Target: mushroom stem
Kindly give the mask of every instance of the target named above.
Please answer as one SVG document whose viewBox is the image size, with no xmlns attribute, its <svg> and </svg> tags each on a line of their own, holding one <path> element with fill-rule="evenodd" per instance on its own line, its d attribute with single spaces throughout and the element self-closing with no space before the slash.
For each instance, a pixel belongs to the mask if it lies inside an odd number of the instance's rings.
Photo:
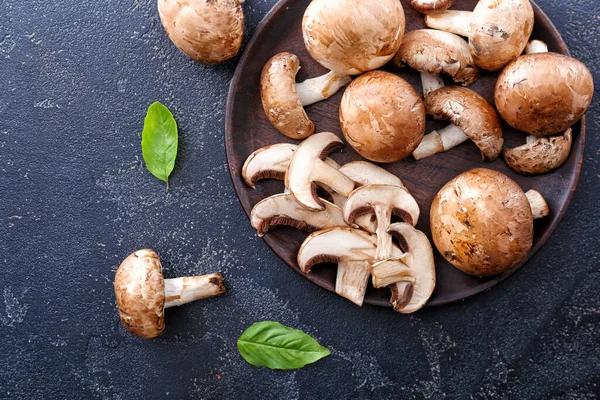
<svg viewBox="0 0 600 400">
<path fill-rule="evenodd" d="M 426 97 L 430 93 L 445 86 L 443 79 L 438 75 L 431 74 L 426 72 L 421 72 L 421 79 L 423 92 L 423 96 Z"/>
<path fill-rule="evenodd" d="M 426 15 L 425 18 L 425 24 L 427 27 L 435 29 L 453 33 L 461 36 L 468 37 L 470 29 L 470 22 L 473 12 L 467 11 L 448 10 L 443 12 L 434 14 Z"/>
<path fill-rule="evenodd" d="M 376 288 L 381 288 L 397 283 L 414 283 L 414 277 L 409 267 L 400 260 L 393 259 L 395 260 L 387 260 L 379 262 L 371 266 L 371 273 L 373 277 L 373 286 Z"/>
<path fill-rule="evenodd" d="M 387 231 L 389 227 L 392 215 L 392 209 L 388 207 L 383 207 L 375 206 L 374 211 L 376 216 L 377 224 L 376 235 L 377 233 L 377 244 L 376 259 L 380 261 L 389 258 L 392 252 L 393 241 L 391 235 Z"/>
<path fill-rule="evenodd" d="M 425 136 L 418 147 L 413 153 L 413 157 L 418 160 L 432 156 L 439 153 L 445 152 L 468 140 L 467 136 L 460 128 L 453 124 L 451 124 L 437 131 L 433 131 Z"/>
<path fill-rule="evenodd" d="M 533 214 L 533 218 L 536 219 L 542 218 L 548 216 L 550 212 L 550 210 L 547 203 L 543 197 L 538 191 L 534 190 L 529 190 L 525 194 L 530 204 L 531 209 Z"/>
<path fill-rule="evenodd" d="M 529 41 L 525 49 L 525 54 L 546 53 L 548 52 L 548 48 L 547 44 L 542 41 L 538 40 L 531 40 L 533 41 Z"/>
<path fill-rule="evenodd" d="M 355 186 L 355 182 L 336 169 L 327 164 L 321 160 L 317 160 L 313 169 L 313 180 L 326 185 L 334 191 L 347 198 Z"/>
<path fill-rule="evenodd" d="M 352 79 L 348 76 L 331 71 L 329 73 L 315 78 L 308 79 L 300 83 L 296 83 L 296 90 L 302 104 L 302 106 L 307 106 L 327 99 L 335 94 L 342 88 L 350 83 Z"/>
<path fill-rule="evenodd" d="M 357 305 L 362 306 L 370 275 L 369 262 L 367 261 L 340 261 L 338 263 L 336 285 L 335 292 L 341 296 L 351 301 Z"/>
<path fill-rule="evenodd" d="M 201 299 L 217 296 L 224 293 L 226 289 L 223 284 L 223 277 L 219 272 L 202 276 L 186 277 L 171 279 L 165 279 L 165 309 L 174 306 L 178 306 Z"/>
</svg>

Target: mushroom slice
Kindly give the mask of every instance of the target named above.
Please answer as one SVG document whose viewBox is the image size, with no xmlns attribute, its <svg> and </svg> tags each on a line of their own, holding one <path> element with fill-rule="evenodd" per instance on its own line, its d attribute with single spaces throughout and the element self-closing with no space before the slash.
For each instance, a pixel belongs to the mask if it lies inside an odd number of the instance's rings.
<svg viewBox="0 0 600 400">
<path fill-rule="evenodd" d="M 424 14 L 429 14 L 441 12 L 446 10 L 451 7 L 455 0 L 410 0 L 410 5 L 418 11 Z"/>
<path fill-rule="evenodd" d="M 298 57 L 292 53 L 284 52 L 276 55 L 267 62 L 262 71 L 261 78 L 261 97 L 264 110 L 271 123 L 279 132 L 292 139 L 304 139 L 314 133 L 315 126 L 306 113 L 303 107 L 328 98 L 334 94 L 351 81 L 351 77 L 331 72 L 321 77 L 309 80 L 297 85 L 295 79 L 300 67 L 300 62 Z"/>
<path fill-rule="evenodd" d="M 479 78 L 480 72 L 473 59 L 467 42 L 462 38 L 452 33 L 429 29 L 422 29 L 409 32 L 404 37 L 399 50 L 392 61 L 395 66 L 400 67 L 407 65 L 421 73 L 421 77 L 424 96 L 444 86 L 444 81 L 440 78 L 440 74 L 448 75 L 454 81 L 466 86 L 471 84 Z"/>
<path fill-rule="evenodd" d="M 527 144 L 509 149 L 505 149 L 503 153 L 504 159 L 510 168 L 519 173 L 526 175 L 536 175 L 546 173 L 558 168 L 568 159 L 572 144 L 572 131 L 570 127 L 562 135 L 547 137 L 527 136 Z"/>
<path fill-rule="evenodd" d="M 314 211 L 323 210 L 325 206 L 316 193 L 316 183 L 324 184 L 336 192 L 344 196 L 348 196 L 355 186 L 354 182 L 336 169 L 327 164 L 322 160 L 331 152 L 343 146 L 343 141 L 334 134 L 329 132 L 322 132 L 307 139 L 299 145 L 288 167 L 285 178 L 285 185 L 301 206 Z"/>
<path fill-rule="evenodd" d="M 418 160 L 446 151 L 467 140 L 471 139 L 481 151 L 483 160 L 492 160 L 498 157 L 502 150 L 504 142 L 500 119 L 493 107 L 482 97 L 472 90 L 461 87 L 448 87 L 437 90 L 429 95 L 425 100 L 426 112 L 439 119 L 448 119 L 454 124 L 441 130 L 432 132 L 424 137 L 422 142 L 412 155 Z"/>
<path fill-rule="evenodd" d="M 469 38 L 469 45 L 475 61 L 480 68 L 492 71 L 500 70 L 511 61 L 521 55 L 526 46 L 533 29 L 534 21 L 534 12 L 529 0 L 480 0 L 472 12 L 451 10 L 425 16 L 425 26 L 435 29 L 451 32 Z"/>
<path fill-rule="evenodd" d="M 251 213 L 251 222 L 253 227 L 257 230 L 258 236 L 262 237 L 269 230 L 273 227 L 279 225 L 291 226 L 298 229 L 310 232 L 338 226 L 346 226 L 341 209 L 333 204 L 323 200 L 326 209 L 319 211 L 310 211 L 300 206 L 291 194 L 278 194 L 263 200 L 255 205 Z"/>
</svg>

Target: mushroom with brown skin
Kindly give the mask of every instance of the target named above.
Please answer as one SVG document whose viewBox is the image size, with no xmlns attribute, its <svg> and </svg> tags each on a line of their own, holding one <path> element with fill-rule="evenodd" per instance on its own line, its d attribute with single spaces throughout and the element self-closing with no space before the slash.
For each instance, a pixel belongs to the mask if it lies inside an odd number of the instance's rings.
<svg viewBox="0 0 600 400">
<path fill-rule="evenodd" d="M 322 161 L 329 153 L 343 147 L 343 141 L 334 134 L 329 132 L 321 132 L 310 137 L 301 143 L 296 150 L 288 167 L 285 177 L 285 184 L 289 191 L 300 205 L 310 210 L 315 211 L 323 210 L 325 206 L 323 202 L 317 195 L 316 184 L 324 184 L 333 191 L 347 197 L 354 188 L 356 183 L 335 168 Z"/>
<path fill-rule="evenodd" d="M 343 95 L 340 107 L 340 121 L 342 130 L 347 141 L 360 155 L 372 161 L 386 163 L 394 162 L 407 157 L 416 149 L 423 137 L 426 123 L 425 108 L 420 97 L 411 85 L 403 79 L 391 73 L 380 71 L 373 71 L 362 75 L 356 79 L 348 86 Z"/>
<path fill-rule="evenodd" d="M 478 276 L 490 276 L 502 273 L 513 267 L 526 258 L 533 245 L 533 220 L 549 214 L 548 206 L 539 192 L 532 190 L 524 193 L 517 183 L 500 172 L 487 169 L 474 169 L 461 174 L 446 184 L 435 197 L 431 206 L 430 219 L 433 240 L 440 254 L 455 267 L 468 274 Z"/>
<path fill-rule="evenodd" d="M 158 11 L 164 28 L 172 42 L 187 56 L 199 62 L 207 64 L 214 64 L 223 62 L 235 56 L 238 52 L 242 42 L 244 30 L 244 17 L 242 8 L 238 0 L 221 0 L 217 1 L 201 0 L 158 0 Z"/>
<path fill-rule="evenodd" d="M 354 0 L 313 0 L 305 11 L 302 27 L 304 42 L 309 53 L 315 60 L 328 69 L 344 75 L 356 75 L 379 68 L 389 62 L 399 48 L 405 29 L 405 17 L 403 8 L 399 0 L 382 0 L 376 1 Z"/>
<path fill-rule="evenodd" d="M 525 48 L 533 29 L 534 21 L 534 12 L 529 0 L 480 0 L 472 12 L 464 11 L 449 10 L 439 13 L 427 15 L 424 20 L 427 27 L 454 33 L 469 38 L 469 44 L 474 60 L 480 68 L 492 71 L 500 70 L 515 58 L 519 57 Z"/>
<path fill-rule="evenodd" d="M 537 175 L 549 172 L 559 167 L 564 164 L 568 158 L 571 150 L 572 142 L 572 129 L 570 128 L 561 135 L 546 137 L 528 136 L 526 144 L 510 149 L 505 149 L 503 153 L 504 159 L 510 168 L 519 173 L 526 175 Z"/>
<path fill-rule="evenodd" d="M 273 56 L 264 66 L 261 76 L 261 97 L 264 110 L 272 125 L 281 133 L 290 138 L 300 140 L 314 134 L 315 126 L 304 110 L 305 106 L 324 100 L 330 97 L 351 81 L 349 76 L 331 72 L 323 76 L 307 80 L 301 83 L 296 83 L 295 79 L 300 67 L 300 62 L 298 57 L 292 53 L 284 52 Z"/>
<path fill-rule="evenodd" d="M 425 97 L 430 93 L 445 86 L 440 74 L 446 75 L 456 82 L 467 86 L 478 80 L 480 72 L 473 59 L 467 42 L 462 38 L 452 33 L 429 29 L 421 29 L 407 33 L 404 37 L 399 50 L 391 62 L 398 68 L 407 65 L 421 73 L 422 88 Z"/>
<path fill-rule="evenodd" d="M 425 136 L 420 144 L 413 154 L 414 158 L 418 160 L 446 151 L 470 139 L 474 142 L 481 151 L 483 160 L 492 160 L 498 157 L 502 150 L 504 142 L 500 119 L 491 105 L 482 97 L 472 90 L 461 87 L 446 87 L 431 93 L 425 100 L 426 111 L 439 119 L 449 119 L 452 124 L 438 131 L 434 131 Z"/>
<path fill-rule="evenodd" d="M 441 12 L 446 10 L 451 7 L 455 0 L 410 0 L 410 5 L 418 11 L 424 14 L 431 14 Z"/>
<path fill-rule="evenodd" d="M 336 293 L 361 306 L 363 302 L 370 275 L 369 266 L 376 261 L 377 240 L 376 236 L 364 231 L 347 227 L 339 227 L 316 232 L 310 235 L 304 242 L 299 250 L 297 259 L 300 270 L 308 274 L 313 266 L 322 263 L 338 263 L 336 285 Z M 402 258 L 402 253 L 396 245 L 391 246 L 391 257 Z"/>
<path fill-rule="evenodd" d="M 225 292 L 222 275 L 217 273 L 201 276 L 187 277 L 172 279 L 163 279 L 162 268 L 159 256 L 153 250 L 145 249 L 134 252 L 124 260 L 117 270 L 114 283 L 115 294 L 122 324 L 133 335 L 146 339 L 150 339 L 161 335 L 164 329 L 164 309 L 175 306 L 179 306 L 197 300 L 220 295 Z"/>
</svg>

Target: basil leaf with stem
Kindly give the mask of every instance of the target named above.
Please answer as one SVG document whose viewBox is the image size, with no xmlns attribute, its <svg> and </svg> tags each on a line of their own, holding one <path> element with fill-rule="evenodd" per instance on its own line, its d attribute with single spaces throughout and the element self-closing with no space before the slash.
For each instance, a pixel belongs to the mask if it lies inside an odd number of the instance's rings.
<svg viewBox="0 0 600 400">
<path fill-rule="evenodd" d="M 147 168 L 152 175 L 166 183 L 166 190 L 169 191 L 169 184 L 168 179 L 174 167 L 178 148 L 178 131 L 176 122 L 168 108 L 159 102 L 154 102 L 148 109 L 144 122 L 144 128 L 142 134 L 142 140 L 141 144 L 143 157 Z"/>
<path fill-rule="evenodd" d="M 252 325 L 242 334 L 237 343 L 238 349 L 243 358 L 252 365 L 267 367 L 271 369 L 288 370 L 301 368 L 330 355 L 330 351 L 318 343 L 314 338 L 303 332 L 272 321 L 264 321 Z"/>
</svg>

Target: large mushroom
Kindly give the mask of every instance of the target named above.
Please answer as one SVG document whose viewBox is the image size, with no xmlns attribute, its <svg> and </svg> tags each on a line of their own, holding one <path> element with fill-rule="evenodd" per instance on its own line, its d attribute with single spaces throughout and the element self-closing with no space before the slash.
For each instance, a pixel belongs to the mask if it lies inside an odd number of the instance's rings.
<svg viewBox="0 0 600 400">
<path fill-rule="evenodd" d="M 423 93 L 425 97 L 430 93 L 444 86 L 444 83 L 440 75 L 447 75 L 454 81 L 466 86 L 471 84 L 479 78 L 480 72 L 473 59 L 467 42 L 462 38 L 452 33 L 429 29 L 421 29 L 407 33 L 404 37 L 399 50 L 391 62 L 396 66 L 400 68 L 407 65 L 421 73 Z"/>
<path fill-rule="evenodd" d="M 373 71 L 362 75 L 356 79 L 347 87 L 342 98 L 340 109 L 340 121 L 342 130 L 347 141 L 360 155 L 372 161 L 385 163 L 394 162 L 407 157 L 417 148 L 423 137 L 426 123 L 425 108 L 421 99 L 412 86 L 405 80 L 391 73 L 380 71 Z"/>
<path fill-rule="evenodd" d="M 264 66 L 261 76 L 261 97 L 264 110 L 272 125 L 281 133 L 290 138 L 300 140 L 314 134 L 315 126 L 306 113 L 304 107 L 329 98 L 351 81 L 351 77 L 331 72 L 319 77 L 310 79 L 300 83 L 296 83 L 295 79 L 300 67 L 300 62 L 298 57 L 292 53 L 284 52 L 273 56 Z"/>
<path fill-rule="evenodd" d="M 219 295 L 225 292 L 222 274 L 216 273 L 202 276 L 186 277 L 171 279 L 163 279 L 162 268 L 159 256 L 153 250 L 145 249 L 134 252 L 123 261 L 116 273 L 114 284 L 117 305 L 119 310 L 121 322 L 128 331 L 134 335 L 146 339 L 150 339 L 161 335 L 164 329 L 164 309 L 175 306 L 179 306 L 193 301 Z"/>
<path fill-rule="evenodd" d="M 405 29 L 405 16 L 400 0 L 380 0 L 376 1 L 360 0 L 313 0 L 305 11 L 302 27 L 304 42 L 308 51 L 313 58 L 328 69 L 346 75 L 356 75 L 379 68 L 389 62 L 399 48 Z"/>
<path fill-rule="evenodd" d="M 201 0 L 158 0 L 158 11 L 164 28 L 172 42 L 187 56 L 199 62 L 207 64 L 214 64 L 223 62 L 235 56 L 239 51 L 242 41 L 244 30 L 244 17 L 242 8 L 239 0 L 221 0 L 217 1 Z"/>
<path fill-rule="evenodd" d="M 483 160 L 492 160 L 498 157 L 502 150 L 504 142 L 500 119 L 494 109 L 485 99 L 475 92 L 469 89 L 461 87 L 448 87 L 439 89 L 427 96 L 425 102 L 427 113 L 431 114 L 438 119 L 448 119 L 453 123 L 442 129 L 427 134 L 413 154 L 414 158 L 418 160 L 443 152 L 447 151 L 469 139 L 473 141 L 481 151 Z"/>
<path fill-rule="evenodd" d="M 427 27 L 454 33 L 469 38 L 469 45 L 475 61 L 480 68 L 492 71 L 500 70 L 511 61 L 521 55 L 526 46 L 533 29 L 534 21 L 534 12 L 529 0 L 480 0 L 472 12 L 464 11 L 449 10 L 439 13 L 427 15 L 424 20 Z"/>
<path fill-rule="evenodd" d="M 455 0 L 410 0 L 410 5 L 418 11 L 424 14 L 429 14 L 438 13 L 446 10 L 451 7 Z"/>
<path fill-rule="evenodd" d="M 539 192 L 531 190 L 525 194 L 518 184 L 500 172 L 487 169 L 474 169 L 459 175 L 444 186 L 435 197 L 431 207 L 430 218 L 433 240 L 440 254 L 455 267 L 468 274 L 479 276 L 489 276 L 499 274 L 506 271 L 526 258 L 533 245 L 533 220 L 549 214 L 548 206 Z"/>
</svg>

